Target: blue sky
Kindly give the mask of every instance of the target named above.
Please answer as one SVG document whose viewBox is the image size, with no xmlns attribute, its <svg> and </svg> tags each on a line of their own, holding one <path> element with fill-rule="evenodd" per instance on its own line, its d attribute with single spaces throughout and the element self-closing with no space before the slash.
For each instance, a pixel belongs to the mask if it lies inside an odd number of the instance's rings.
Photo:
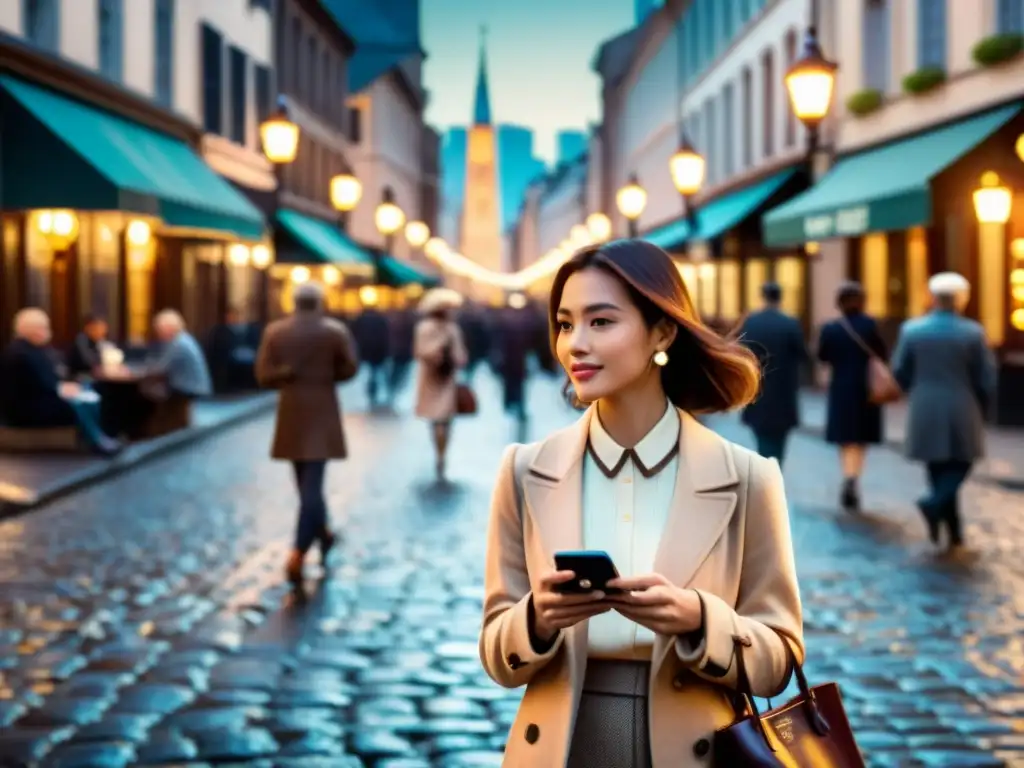
<svg viewBox="0 0 1024 768">
<path fill-rule="evenodd" d="M 426 118 L 442 130 L 453 125 L 464 125 L 470 120 L 477 65 L 480 25 L 487 26 L 492 111 L 495 121 L 525 125 L 536 129 L 536 153 L 547 161 L 554 158 L 554 133 L 561 128 L 581 129 L 599 117 L 599 82 L 589 67 L 598 42 L 631 26 L 634 0 L 421 0 L 423 45 L 429 53 L 424 72 L 431 99 Z"/>
</svg>

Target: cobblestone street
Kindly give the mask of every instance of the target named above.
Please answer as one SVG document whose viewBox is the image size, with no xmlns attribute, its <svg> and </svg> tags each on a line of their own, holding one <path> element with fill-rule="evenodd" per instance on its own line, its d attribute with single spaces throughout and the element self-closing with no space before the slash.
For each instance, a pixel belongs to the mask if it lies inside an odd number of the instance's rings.
<svg viewBox="0 0 1024 768">
<path fill-rule="evenodd" d="M 496 766 L 521 692 L 501 690 L 484 677 L 477 658 L 484 534 L 491 483 L 503 446 L 516 435 L 512 423 L 501 415 L 493 381 L 480 381 L 481 415 L 458 424 L 453 439 L 450 486 L 436 487 L 426 428 L 407 414 L 366 413 L 359 383 L 344 390 L 352 458 L 328 470 L 329 504 L 345 537 L 326 580 L 313 579 L 309 603 L 293 603 L 281 584 L 281 565 L 290 540 L 295 504 L 289 469 L 267 458 L 272 419 L 262 418 L 0 525 L 0 765 L 89 766 L 235 764 L 259 766 L 406 768 Z M 872 453 L 864 486 L 866 513 L 852 517 L 835 509 L 839 472 L 835 452 L 813 437 L 795 434 L 786 468 L 807 626 L 810 679 L 840 681 L 858 739 L 874 766 L 1024 766 L 1024 496 L 989 484 L 969 483 L 964 497 L 971 557 L 947 562 L 930 554 L 913 502 L 922 488 L 923 472 L 885 448 Z M 559 402 L 554 382 L 533 384 L 531 440 L 573 418 Z M 721 417 L 711 423 L 729 437 L 751 444 L 736 419 Z"/>
</svg>

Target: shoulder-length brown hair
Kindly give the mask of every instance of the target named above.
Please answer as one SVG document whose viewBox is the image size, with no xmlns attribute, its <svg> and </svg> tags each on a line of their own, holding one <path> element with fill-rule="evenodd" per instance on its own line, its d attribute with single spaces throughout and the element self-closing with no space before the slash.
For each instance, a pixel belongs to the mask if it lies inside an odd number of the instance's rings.
<svg viewBox="0 0 1024 768">
<path fill-rule="evenodd" d="M 756 356 L 739 341 L 724 338 L 704 324 L 699 317 L 676 265 L 667 253 L 653 244 L 639 240 L 625 240 L 581 249 L 561 266 L 554 278 L 549 301 L 549 328 L 551 345 L 554 351 L 559 330 L 557 315 L 565 284 L 571 275 L 586 268 L 600 269 L 615 277 L 624 285 L 649 328 L 664 318 L 676 324 L 679 332 L 667 352 L 669 361 L 661 370 L 663 388 L 672 404 L 691 413 L 711 413 L 729 410 L 748 404 L 756 398 L 760 384 L 760 367 Z"/>
</svg>

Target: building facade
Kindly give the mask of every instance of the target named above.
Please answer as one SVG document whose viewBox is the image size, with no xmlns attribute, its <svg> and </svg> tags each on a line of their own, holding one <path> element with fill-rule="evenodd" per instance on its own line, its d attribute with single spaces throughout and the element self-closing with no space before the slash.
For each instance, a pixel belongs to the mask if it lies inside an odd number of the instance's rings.
<svg viewBox="0 0 1024 768">
<path fill-rule="evenodd" d="M 768 213 L 762 222 L 766 242 L 788 247 L 812 242 L 820 264 L 835 280 L 858 279 L 866 289 L 868 311 L 880 319 L 891 341 L 902 321 L 928 310 L 927 282 L 930 275 L 943 270 L 959 271 L 973 283 L 972 299 L 967 312 L 981 322 L 1001 361 L 999 420 L 1024 423 L 1019 394 L 1024 383 L 1024 276 L 1024 60 L 1019 53 L 1024 32 L 1024 5 L 1017 0 L 980 0 L 976 4 L 934 0 L 867 0 L 837 4 L 836 25 L 845 31 L 833 43 L 840 64 L 834 110 L 838 119 L 834 167 L 804 194 Z M 980 192 L 996 206 L 975 205 L 976 193 L 989 185 L 993 192 Z"/>
<path fill-rule="evenodd" d="M 236 245 L 250 248 L 263 242 L 267 226 L 259 210 L 202 160 L 203 132 L 199 123 L 201 87 L 185 66 L 198 54 L 200 32 L 195 2 L 160 0 L 22 0 L 0 4 L 0 112 L 5 116 L 0 135 L 0 211 L 3 233 L 0 243 L 0 334 L 9 335 L 11 315 L 21 306 L 40 306 L 51 314 L 57 345 L 69 342 L 86 312 L 102 315 L 110 322 L 113 337 L 128 344 L 145 342 L 153 312 L 171 303 L 158 267 L 174 255 L 182 271 L 178 277 L 203 295 L 216 293 L 224 251 Z M 186 318 L 198 334 L 205 330 L 206 315 L 187 311 Z"/>
</svg>

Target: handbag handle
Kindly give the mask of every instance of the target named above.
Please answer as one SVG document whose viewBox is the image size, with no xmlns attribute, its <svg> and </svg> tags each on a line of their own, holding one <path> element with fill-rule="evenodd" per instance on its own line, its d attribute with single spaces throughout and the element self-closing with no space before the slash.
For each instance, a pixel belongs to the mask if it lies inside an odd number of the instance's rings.
<svg viewBox="0 0 1024 768">
<path fill-rule="evenodd" d="M 739 635 L 732 635 L 737 665 L 737 680 L 736 695 L 733 701 L 734 710 L 737 720 L 746 717 L 748 713 L 752 715 L 762 736 L 769 747 L 775 751 L 759 712 L 746 668 L 743 649 L 752 646 L 749 638 Z M 801 704 L 805 711 L 809 725 L 818 736 L 825 736 L 830 732 L 830 725 L 821 713 L 814 694 L 810 687 L 801 664 L 797 659 L 789 638 L 781 633 L 777 633 L 786 649 L 790 671 L 795 674 L 802 699 Z"/>
<path fill-rule="evenodd" d="M 838 319 L 840 324 L 855 343 L 867 354 L 870 359 L 875 359 L 884 362 L 880 356 L 876 353 L 854 329 L 845 316 L 840 315 Z"/>
</svg>

